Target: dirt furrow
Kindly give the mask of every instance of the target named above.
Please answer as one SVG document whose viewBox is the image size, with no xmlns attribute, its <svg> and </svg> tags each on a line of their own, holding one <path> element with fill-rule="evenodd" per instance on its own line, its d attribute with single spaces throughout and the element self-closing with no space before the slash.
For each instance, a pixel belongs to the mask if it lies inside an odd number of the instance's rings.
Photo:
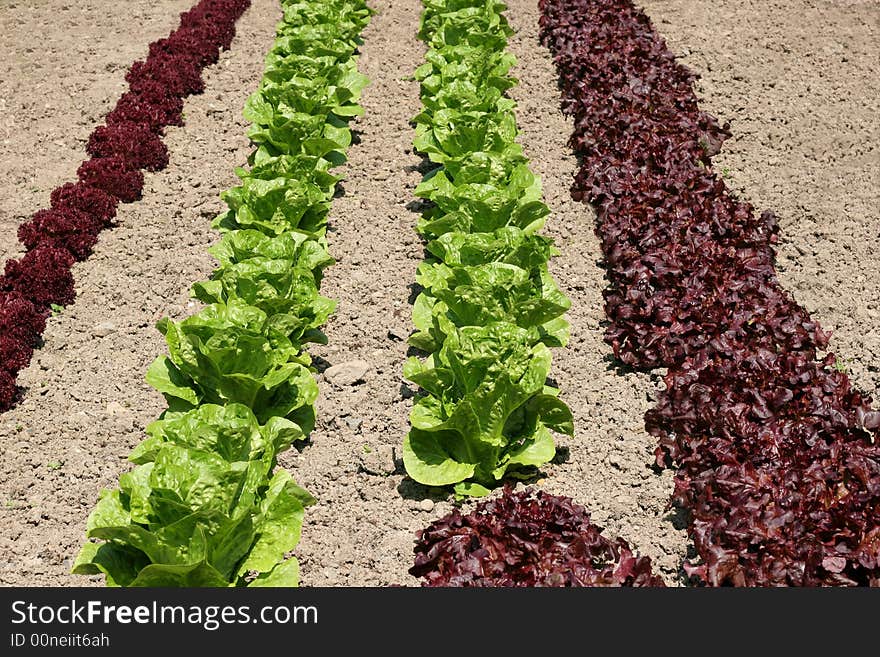
<svg viewBox="0 0 880 657">
<path fill-rule="evenodd" d="M 361 97 L 365 113 L 353 126 L 361 142 L 350 147 L 348 163 L 338 170 L 345 176 L 344 193 L 333 201 L 328 236 L 330 252 L 339 261 L 326 272 L 321 293 L 340 302 L 325 329 L 329 345 L 312 349 L 322 374 L 317 405 L 318 426 L 301 454 L 292 449 L 280 460 L 319 501 L 308 510 L 298 553 L 304 585 L 377 585 L 417 583 L 406 571 L 411 564 L 414 532 L 450 508 L 445 502 L 435 505 L 421 499 L 424 491 L 403 482 L 403 470 L 398 461 L 411 403 L 401 373 L 412 325 L 409 299 L 417 265 L 423 258 L 423 248 L 414 228 L 418 214 L 407 208 L 414 200 L 412 191 L 421 178 L 411 146 L 414 133 L 408 122 L 420 109 L 419 89 L 411 74 L 424 58 L 424 48 L 416 37 L 421 6 L 419 0 L 376 0 L 370 4 L 378 13 L 364 32 L 358 67 L 372 81 Z M 368 367 L 358 383 L 352 380 L 364 366 Z M 339 366 L 352 370 L 350 375 L 335 373 Z"/>
</svg>

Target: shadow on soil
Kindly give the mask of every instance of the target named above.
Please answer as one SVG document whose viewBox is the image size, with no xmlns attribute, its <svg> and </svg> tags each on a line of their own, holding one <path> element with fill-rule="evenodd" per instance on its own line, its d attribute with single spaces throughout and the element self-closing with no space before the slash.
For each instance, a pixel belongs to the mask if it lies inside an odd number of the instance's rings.
<svg viewBox="0 0 880 657">
<path fill-rule="evenodd" d="M 413 501 L 420 501 L 429 499 L 435 502 L 446 501 L 451 497 L 448 491 L 435 487 L 429 487 L 421 484 L 405 476 L 396 489 L 402 498 Z M 401 460 L 398 468 L 403 471 L 403 465 Z"/>
<path fill-rule="evenodd" d="M 332 364 L 321 356 L 312 355 L 312 365 L 314 366 L 318 373 L 323 374 Z"/>
</svg>

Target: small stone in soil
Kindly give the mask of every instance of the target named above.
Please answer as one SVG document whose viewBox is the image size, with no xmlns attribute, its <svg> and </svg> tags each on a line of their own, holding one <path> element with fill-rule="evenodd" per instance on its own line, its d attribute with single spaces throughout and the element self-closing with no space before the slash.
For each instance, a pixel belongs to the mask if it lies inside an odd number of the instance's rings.
<svg viewBox="0 0 880 657">
<path fill-rule="evenodd" d="M 109 403 L 106 407 L 106 411 L 109 415 L 113 416 L 122 415 L 127 413 L 126 409 L 120 404 L 114 401 Z"/>
<path fill-rule="evenodd" d="M 369 370 L 371 366 L 367 361 L 361 360 L 354 360 L 335 365 L 329 368 L 324 372 L 324 376 L 330 383 L 341 386 L 350 386 L 363 381 L 366 374 Z"/>
<path fill-rule="evenodd" d="M 419 504 L 419 509 L 425 512 L 429 512 L 433 511 L 435 505 L 433 501 L 429 499 L 423 499 Z"/>
<path fill-rule="evenodd" d="M 92 334 L 97 337 L 104 337 L 116 332 L 116 328 L 115 325 L 109 322 L 102 322 L 93 327 Z"/>
</svg>

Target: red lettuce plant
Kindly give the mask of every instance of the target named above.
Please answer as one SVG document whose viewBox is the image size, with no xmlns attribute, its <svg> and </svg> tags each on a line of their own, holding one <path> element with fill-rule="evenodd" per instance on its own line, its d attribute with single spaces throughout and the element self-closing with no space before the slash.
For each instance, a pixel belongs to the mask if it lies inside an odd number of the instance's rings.
<svg viewBox="0 0 880 657">
<path fill-rule="evenodd" d="M 224 21 L 225 17 L 232 15 L 239 16 L 250 4 L 250 0 L 208 0 L 198 4 L 190 10 L 181 14 L 180 27 L 186 29 L 191 29 L 198 33 L 203 40 L 219 44 L 221 48 L 228 49 L 235 34 L 234 21 L 230 22 Z"/>
<path fill-rule="evenodd" d="M 657 464 L 677 466 L 674 500 L 690 512 L 690 532 L 702 562 L 687 568 L 700 580 L 711 585 L 880 585 L 880 414 L 871 410 L 869 398 L 853 390 L 847 376 L 834 368 L 834 355 L 819 359 L 830 337 L 779 284 L 775 270 L 776 219 L 769 211 L 757 216 L 750 204 L 734 198 L 712 168 L 711 160 L 731 132 L 699 108 L 693 86 L 696 75 L 678 63 L 645 14 L 627 0 L 541 0 L 541 39 L 553 53 L 559 73 L 563 110 L 575 120 L 570 144 L 582 162 L 572 187 L 572 197 L 594 205 L 609 285 L 604 294 L 609 322 L 605 337 L 619 359 L 636 368 L 668 367 L 665 390 L 646 418 L 647 429 L 658 438 Z"/>
<path fill-rule="evenodd" d="M 15 373 L 26 366 L 30 361 L 33 350 L 33 346 L 18 340 L 11 336 L 7 335 L 0 335 L 0 362 L 5 362 L 7 370 L 11 373 Z"/>
<path fill-rule="evenodd" d="M 101 190 L 125 203 L 140 200 L 144 183 L 144 175 L 141 171 L 128 169 L 124 158 L 119 156 L 101 158 L 93 158 L 82 163 L 77 172 L 80 181 L 89 186 Z"/>
<path fill-rule="evenodd" d="M 29 222 L 20 225 L 18 231 L 19 240 L 30 250 L 36 249 L 40 244 L 65 249 L 77 260 L 84 260 L 91 252 L 102 226 L 95 217 L 68 207 L 62 206 L 57 209 L 41 210 L 36 213 Z"/>
<path fill-rule="evenodd" d="M 106 125 L 114 125 L 122 123 L 134 123 L 146 126 L 153 132 L 159 132 L 167 125 L 182 125 L 183 98 L 178 96 L 167 96 L 156 99 L 151 88 L 154 82 L 150 82 L 145 93 L 127 92 L 119 99 L 114 110 L 109 113 L 105 119 Z"/>
<path fill-rule="evenodd" d="M 61 210 L 68 208 L 90 216 L 97 222 L 103 225 L 109 224 L 116 214 L 117 199 L 102 190 L 81 182 L 67 183 L 53 191 L 50 196 L 51 207 L 56 210 Z"/>
<path fill-rule="evenodd" d="M 28 251 L 21 259 L 11 259 L 6 262 L 4 275 L 0 280 L 0 292 L 17 292 L 32 302 L 35 306 L 46 308 L 53 304 L 66 305 L 73 301 L 74 295 L 71 267 L 75 260 L 67 250 L 47 245 L 38 245 L 35 249 Z"/>
<path fill-rule="evenodd" d="M 166 86 L 171 94 L 177 96 L 183 96 L 195 93 L 201 93 L 204 89 L 204 85 L 201 75 L 201 69 L 197 63 L 186 57 L 166 54 L 159 54 L 133 64 L 126 76 L 132 91 L 138 93 L 143 83 L 158 82 Z"/>
<path fill-rule="evenodd" d="M 19 292 L 11 291 L 0 291 L 0 333 L 13 337 L 19 340 L 34 344 L 45 328 L 45 315 L 24 295 Z"/>
<path fill-rule="evenodd" d="M 171 93 L 167 86 L 158 81 L 150 81 L 148 80 L 139 85 L 140 89 L 135 95 L 144 102 L 154 105 L 159 105 L 169 101 L 174 102 L 183 101 L 182 97 L 177 96 Z M 124 97 L 133 92 L 127 91 L 117 102 L 117 108 Z"/>
<path fill-rule="evenodd" d="M 15 375 L 5 369 L 0 368 L 0 409 L 9 408 L 15 403 L 17 396 L 17 392 Z"/>
<path fill-rule="evenodd" d="M 516 492 L 508 485 L 501 496 L 480 502 L 470 514 L 463 516 L 457 509 L 419 532 L 415 548 L 416 560 L 409 573 L 425 580 L 423 585 L 452 587 L 545 586 L 565 587 L 582 586 L 663 586 L 662 578 L 652 574 L 650 558 L 635 556 L 624 539 L 610 540 L 601 535 L 602 529 L 592 523 L 586 510 L 568 498 L 531 490 Z"/>
<path fill-rule="evenodd" d="M 18 292 L 0 291 L 0 408 L 11 405 L 16 397 L 15 377 L 19 370 L 25 367 L 30 360 L 33 350 L 45 326 L 45 317 L 34 305 Z"/>
<path fill-rule="evenodd" d="M 149 57 L 154 57 L 162 55 L 182 57 L 190 60 L 203 67 L 218 62 L 221 44 L 215 43 L 215 47 L 202 47 L 205 41 L 203 36 L 195 29 L 180 28 L 171 33 L 169 37 L 153 42 L 149 47 Z"/>
<path fill-rule="evenodd" d="M 123 122 L 112 125 L 98 127 L 91 135 L 86 148 L 87 152 L 94 157 L 122 157 L 129 169 L 145 169 L 149 171 L 158 171 L 168 165 L 168 150 L 162 140 L 146 125 L 130 122 Z"/>
</svg>

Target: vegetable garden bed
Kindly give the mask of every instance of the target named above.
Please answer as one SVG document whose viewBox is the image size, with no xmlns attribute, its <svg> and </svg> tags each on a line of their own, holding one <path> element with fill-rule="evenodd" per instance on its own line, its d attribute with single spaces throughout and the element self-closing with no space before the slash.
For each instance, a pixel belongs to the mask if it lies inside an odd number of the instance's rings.
<svg viewBox="0 0 880 657">
<path fill-rule="evenodd" d="M 166 130 L 170 164 L 164 172 L 146 174 L 144 200 L 119 207 L 116 228 L 103 232 L 90 259 L 73 267 L 77 302 L 49 317 L 43 343 L 19 377 L 25 393 L 20 405 L 0 417 L 3 452 L 2 484 L 6 500 L 3 583 L 58 584 L 92 581 L 67 575 L 99 488 L 113 488 L 129 466 L 125 459 L 163 408 L 162 399 L 142 382 L 149 363 L 166 349 L 152 324 L 166 314 L 179 323 L 200 307 L 187 298 L 191 283 L 207 278 L 216 265 L 205 249 L 219 239 L 209 222 L 223 209 L 217 194 L 236 183 L 231 171 L 244 162 L 249 148 L 239 110 L 258 82 L 280 13 L 276 2 L 255 2 L 239 23 L 239 35 L 217 65 L 205 71 L 205 93 L 185 101 L 186 126 Z M 297 555 L 303 584 L 418 584 L 407 571 L 413 562 L 414 534 L 453 509 L 448 490 L 420 485 L 406 477 L 402 446 L 417 388 L 403 379 L 417 267 L 426 255 L 414 228 L 425 207 L 413 202 L 414 190 L 428 169 L 411 147 L 416 132 L 407 122 L 420 111 L 419 82 L 410 77 L 426 51 L 417 38 L 421 4 L 409 2 L 370 2 L 378 12 L 364 32 L 358 67 L 373 83 L 363 92 L 364 115 L 353 123 L 357 138 L 338 174 L 344 177 L 331 209 L 327 239 L 336 264 L 326 270 L 320 293 L 339 302 L 325 329 L 328 344 L 311 346 L 319 391 L 316 426 L 308 441 L 279 456 L 280 462 L 318 501 L 307 510 Z M 824 32 L 805 23 L 787 24 L 794 12 L 771 4 L 767 10 L 720 2 L 727 26 L 718 41 L 716 17 L 688 2 L 648 3 L 646 9 L 675 52 L 686 51 L 689 65 L 706 74 L 701 91 L 712 113 L 733 120 L 734 137 L 715 160 L 715 169 L 760 208 L 773 207 L 780 221 L 779 279 L 825 328 L 836 329 L 830 343 L 861 390 L 876 390 L 878 276 L 871 268 L 873 241 L 856 237 L 876 233 L 876 185 L 871 186 L 871 145 L 849 139 L 870 127 L 871 38 L 858 8 L 803 5 L 805 13 L 825 20 Z M 505 12 L 514 30 L 508 48 L 520 61 L 510 72 L 520 80 L 507 94 L 517 101 L 518 138 L 533 172 L 543 178 L 544 200 L 552 211 L 542 234 L 552 237 L 559 251 L 548 270 L 570 302 L 568 346 L 553 348 L 552 382 L 573 414 L 574 437 L 554 436 L 556 456 L 542 468 L 536 486 L 584 505 L 609 538 L 621 535 L 670 584 L 684 583 L 685 519 L 667 508 L 674 473 L 653 467 L 656 440 L 645 432 L 642 416 L 661 395 L 659 373 L 638 373 L 616 364 L 603 341 L 600 252 L 588 210 L 567 195 L 577 165 L 565 145 L 573 126 L 559 114 L 556 73 L 548 53 L 538 42 L 537 3 L 516 1 Z M 48 194 L 71 174 L 64 169 L 24 206 L 1 218 L 4 223 L 48 204 Z M 837 96 L 841 112 L 817 112 L 810 96 L 797 97 L 802 83 L 818 97 Z M 825 149 L 798 137 L 792 123 L 808 134 L 828 135 Z M 758 54 L 730 55 L 737 38 L 751 43 Z M 778 113 L 751 99 L 762 97 L 786 104 Z M 0 19 L 21 20 L 12 10 L 1 10 Z M 27 183 L 0 179 L 13 190 Z M 836 75 L 824 75 L 833 60 Z M 14 246 L 3 257 L 18 257 Z"/>
</svg>

